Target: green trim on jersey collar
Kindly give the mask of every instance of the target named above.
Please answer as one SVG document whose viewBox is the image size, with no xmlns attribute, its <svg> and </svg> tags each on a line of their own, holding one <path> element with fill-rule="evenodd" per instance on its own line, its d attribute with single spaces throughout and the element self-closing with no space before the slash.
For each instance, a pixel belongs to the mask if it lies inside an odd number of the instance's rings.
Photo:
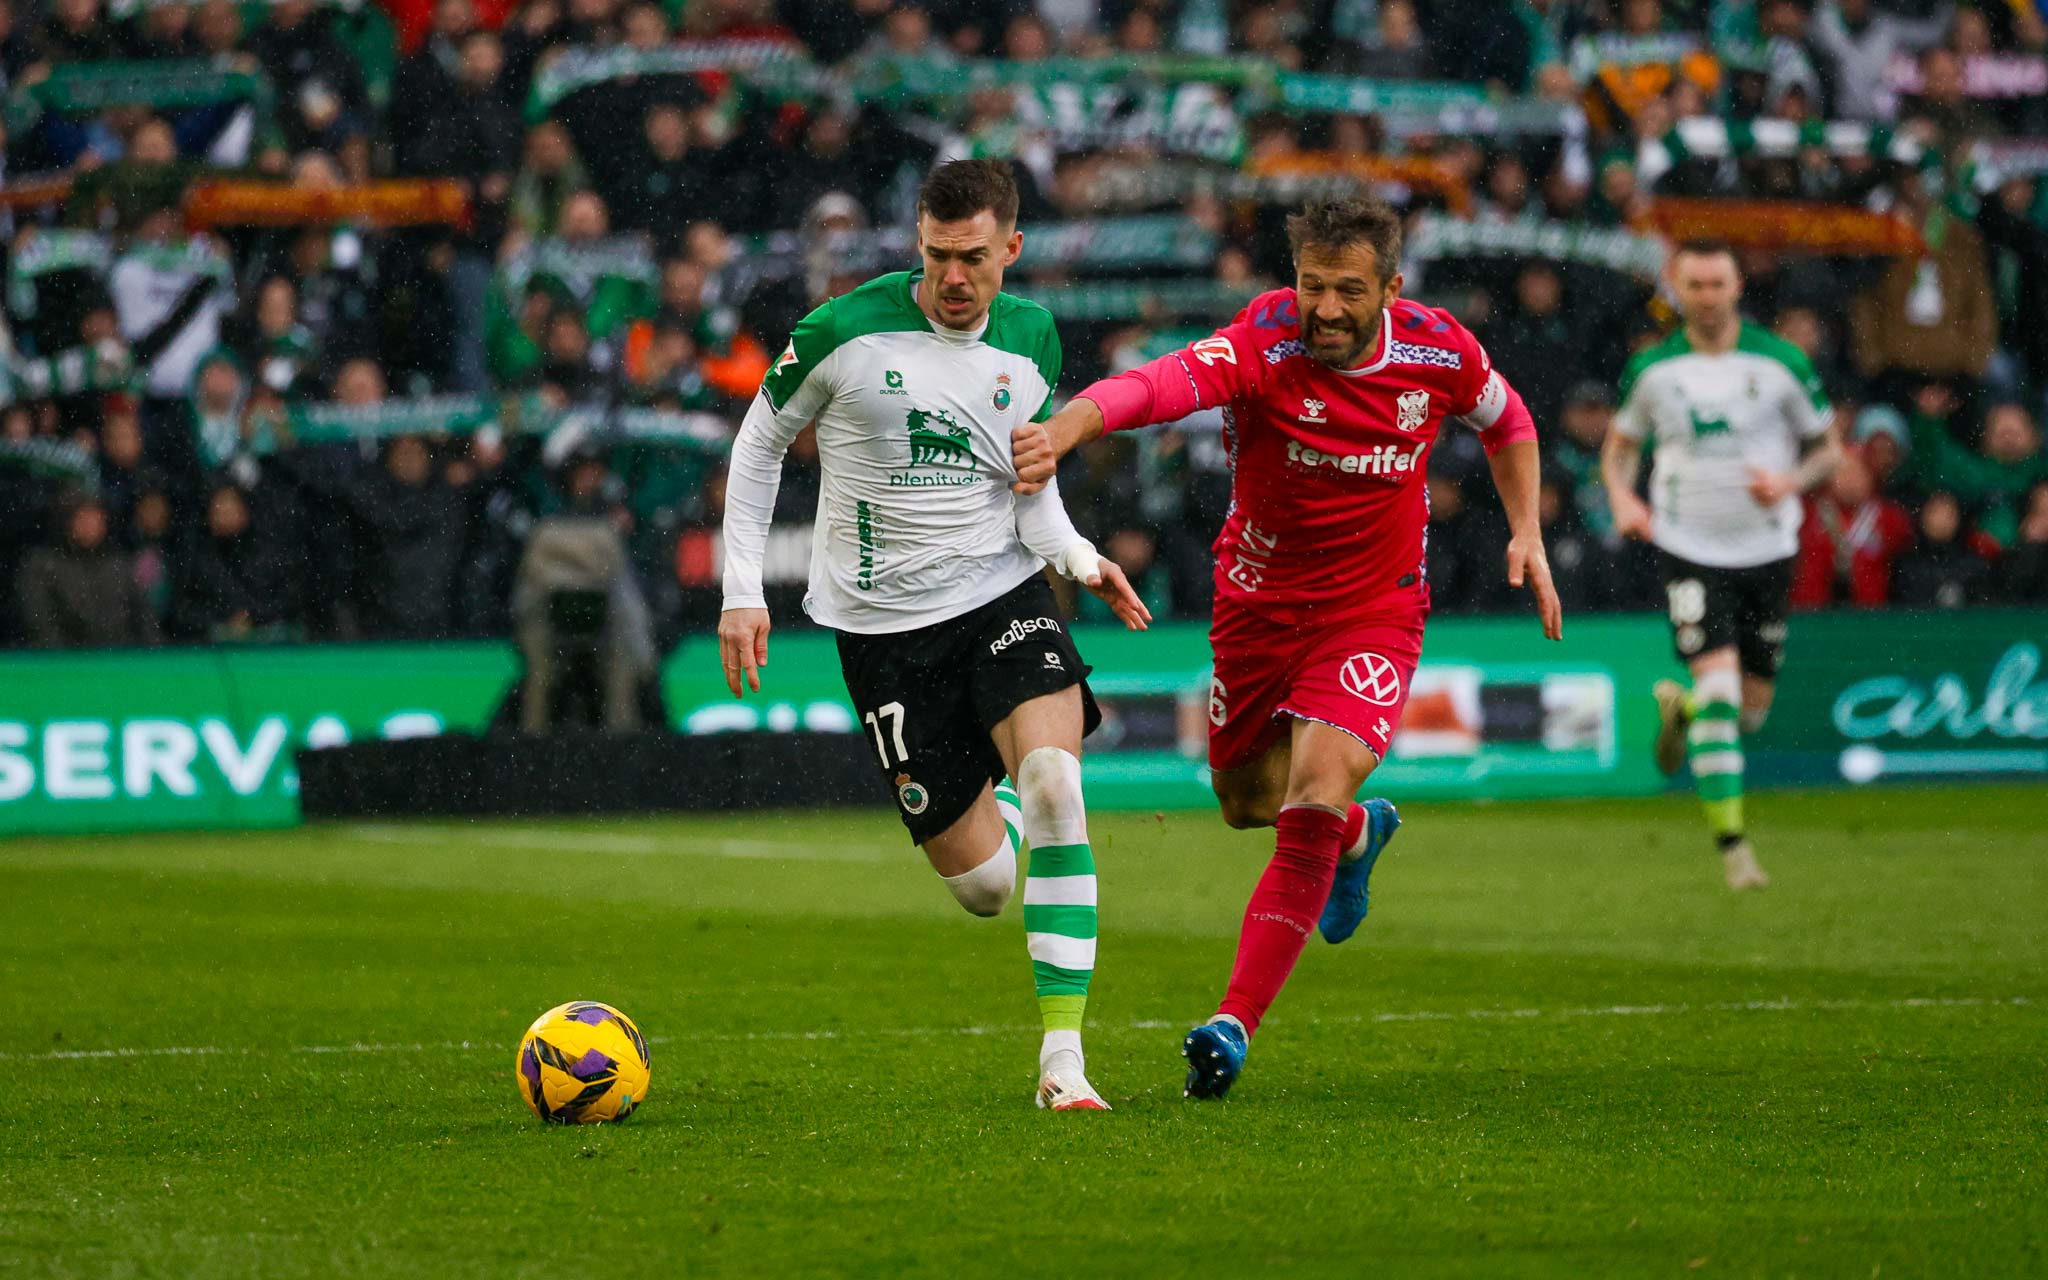
<svg viewBox="0 0 2048 1280">
<path fill-rule="evenodd" d="M 885 274 L 815 308 L 796 327 L 787 346 L 766 377 L 762 389 L 773 409 L 780 411 L 811 374 L 836 348 L 859 337 L 890 333 L 939 333 L 914 299 L 915 281 L 923 276 L 922 269 Z M 1034 361 L 1049 389 L 1056 386 L 1064 362 L 1052 314 L 1039 304 L 1001 292 L 992 302 L 983 330 L 974 341 Z M 1032 418 L 1038 421 L 1050 415 L 1051 391 Z"/>
<path fill-rule="evenodd" d="M 1737 344 L 1722 355 L 1745 354 L 1770 359 L 1783 366 L 1809 397 L 1815 408 L 1824 411 L 1830 406 L 1825 391 L 1808 357 L 1796 345 L 1765 328 L 1746 319 L 1740 319 Z M 1681 324 L 1661 341 L 1637 353 L 1628 363 L 1620 380 L 1619 399 L 1626 403 L 1637 382 L 1648 369 L 1666 360 L 1697 353 L 1690 342 L 1685 326 Z"/>
</svg>

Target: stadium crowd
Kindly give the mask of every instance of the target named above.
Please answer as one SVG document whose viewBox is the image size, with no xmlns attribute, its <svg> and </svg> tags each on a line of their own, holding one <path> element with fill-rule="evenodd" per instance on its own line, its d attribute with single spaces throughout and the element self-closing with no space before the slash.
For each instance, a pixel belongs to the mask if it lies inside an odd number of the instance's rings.
<svg viewBox="0 0 2048 1280">
<path fill-rule="evenodd" d="M 1464 318 L 1527 398 L 1544 434 L 1544 520 L 1568 611 L 1661 607 L 1646 556 L 1612 536 L 1597 467 L 1625 361 L 1669 319 L 1655 281 L 1669 239 L 1715 233 L 1740 245 L 1750 314 L 1809 353 L 1836 402 L 1853 458 L 1809 504 L 1794 594 L 1801 608 L 2048 602 L 2048 467 L 2040 427 L 2048 361 L 2048 27 L 2032 0 L 1887 7 L 1870 0 L 1267 0 L 391 0 L 389 5 L 233 0 L 0 0 L 0 228 L 6 247 L 0 474 L 0 644 L 48 646 L 509 634 L 529 535 L 555 515 L 602 517 L 616 529 L 663 644 L 716 618 L 723 448 L 791 325 L 816 302 L 912 259 L 906 229 L 918 176 L 937 159 L 1008 156 L 1025 186 L 1026 253 L 1011 286 L 1054 307 L 1066 339 L 1069 388 L 1198 337 L 1259 288 L 1289 279 L 1281 218 L 1313 194 L 1379 190 L 1411 213 L 1407 291 Z M 1130 571 L 1158 613 L 1201 618 L 1230 476 L 1218 419 L 1084 450 L 1061 478 L 1078 525 Z M 1506 535 L 1474 436 L 1450 433 L 1433 456 L 1429 568 L 1439 612 L 1523 608 L 1498 571 Z M 817 491 L 816 451 L 800 439 L 783 488 L 768 568 L 794 621 Z"/>
</svg>

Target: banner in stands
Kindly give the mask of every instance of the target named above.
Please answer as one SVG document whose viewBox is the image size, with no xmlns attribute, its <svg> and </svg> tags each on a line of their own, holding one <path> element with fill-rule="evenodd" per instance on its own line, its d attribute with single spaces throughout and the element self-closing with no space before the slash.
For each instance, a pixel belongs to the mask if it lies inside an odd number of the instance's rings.
<svg viewBox="0 0 2048 1280">
<path fill-rule="evenodd" d="M 2016 609 L 1974 609 L 1951 612 L 1912 614 L 1846 612 L 1798 617 L 1792 629 L 1786 671 L 1771 719 L 1748 749 L 1752 775 L 1777 785 L 1849 784 L 1996 776 L 2048 782 L 2048 611 Z"/>
<path fill-rule="evenodd" d="M 352 222 L 387 227 L 445 224 L 468 228 L 472 215 L 465 184 L 451 179 L 383 180 L 326 190 L 310 189 L 286 183 L 238 180 L 218 180 L 195 183 L 186 194 L 184 208 L 188 228 L 203 229 L 219 226 L 321 226 Z"/>
<path fill-rule="evenodd" d="M 413 737 L 484 726 L 515 674 L 510 648 L 493 642 L 467 644 L 118 651 L 73 654 L 11 653 L 0 659 L 0 833 L 288 827 L 299 821 L 294 750 L 373 737 Z"/>
<path fill-rule="evenodd" d="M 477 643 L 11 655 L 0 663 L 0 834 L 290 826 L 299 819 L 293 751 L 302 746 L 483 729 L 517 673 L 508 645 Z M 1776 712 L 1749 752 L 1753 785 L 1855 785 L 1936 778 L 2048 778 L 2048 611 L 1986 610 L 1937 614 L 1853 613 L 1797 616 Z M 1447 619 L 1433 623 L 1395 750 L 1373 785 L 1396 797 L 1456 799 L 1653 794 L 1667 785 L 1647 758 L 1654 717 L 1650 683 L 1675 671 L 1664 620 L 1643 615 L 1570 619 L 1564 644 L 1544 644 L 1527 618 Z M 1204 763 L 1210 671 L 1205 627 L 1174 623 L 1139 636 L 1098 626 L 1081 629 L 1106 723 L 1088 742 L 1089 801 L 1107 809 L 1204 807 L 1211 803 Z M 665 663 L 663 683 L 673 727 L 688 735 L 753 730 L 841 735 L 823 749 L 867 752 L 826 633 L 782 630 L 773 639 L 763 695 L 735 701 L 722 685 L 712 636 L 691 637 Z"/>
</svg>

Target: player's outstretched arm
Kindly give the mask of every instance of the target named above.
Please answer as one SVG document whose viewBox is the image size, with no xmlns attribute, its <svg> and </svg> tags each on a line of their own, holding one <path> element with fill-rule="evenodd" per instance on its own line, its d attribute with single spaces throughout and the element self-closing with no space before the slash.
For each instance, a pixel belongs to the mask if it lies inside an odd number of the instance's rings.
<svg viewBox="0 0 2048 1280">
<path fill-rule="evenodd" d="M 1489 456 L 1489 463 L 1509 521 L 1511 536 L 1505 559 L 1509 585 L 1520 588 L 1526 585 L 1534 597 L 1545 637 L 1560 641 L 1562 632 L 1562 611 L 1543 544 L 1539 519 L 1540 485 L 1540 461 L 1537 441 L 1530 437 L 1505 444 Z"/>
<path fill-rule="evenodd" d="M 1052 477 L 1059 458 L 1076 446 L 1108 432 L 1177 421 L 1200 409 L 1215 407 L 1235 399 L 1246 386 L 1235 341 L 1225 329 L 1197 343 L 1088 386 L 1043 424 L 1026 424 L 1013 431 L 1013 458 L 1019 478 L 1015 488 L 1018 493 L 1034 493 Z"/>
<path fill-rule="evenodd" d="M 1019 478 L 1012 490 L 1021 495 L 1035 494 L 1044 489 L 1056 472 L 1059 459 L 1073 448 L 1103 434 L 1104 420 L 1099 406 L 1092 400 L 1079 395 L 1044 422 L 1026 422 L 1013 430 L 1013 462 Z"/>
</svg>

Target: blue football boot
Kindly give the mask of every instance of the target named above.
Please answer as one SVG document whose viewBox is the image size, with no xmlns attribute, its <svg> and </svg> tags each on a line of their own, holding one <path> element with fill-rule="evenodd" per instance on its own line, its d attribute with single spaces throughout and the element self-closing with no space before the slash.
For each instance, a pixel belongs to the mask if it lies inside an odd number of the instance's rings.
<svg viewBox="0 0 2048 1280">
<path fill-rule="evenodd" d="M 1401 825 L 1401 820 L 1394 805 L 1385 798 L 1364 801 L 1366 846 L 1361 857 L 1348 862 L 1340 861 L 1330 893 L 1319 920 L 1319 931 L 1328 943 L 1341 943 L 1351 936 L 1367 916 L 1369 903 L 1369 879 L 1376 861 Z"/>
<path fill-rule="evenodd" d="M 1189 1064 L 1183 1096 L 1193 1098 L 1223 1098 L 1242 1071 L 1248 1049 L 1248 1043 L 1244 1031 L 1234 1021 L 1213 1021 L 1193 1028 L 1184 1038 L 1183 1053 Z"/>
</svg>

